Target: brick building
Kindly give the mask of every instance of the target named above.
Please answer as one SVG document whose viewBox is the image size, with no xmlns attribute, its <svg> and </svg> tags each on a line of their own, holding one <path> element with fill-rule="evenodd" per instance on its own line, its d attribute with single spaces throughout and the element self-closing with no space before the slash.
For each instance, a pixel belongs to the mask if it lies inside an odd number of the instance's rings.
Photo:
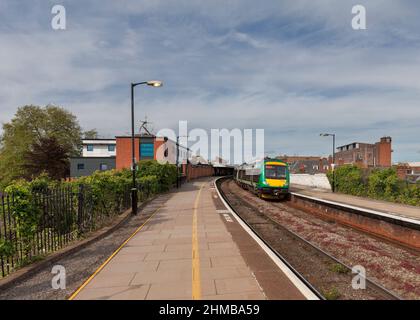
<svg viewBox="0 0 420 320">
<path fill-rule="evenodd" d="M 405 180 L 412 182 L 420 181 L 420 162 L 409 162 L 407 163 L 400 163 L 396 166 L 397 174 L 400 179 Z"/>
<path fill-rule="evenodd" d="M 177 153 L 179 151 L 179 163 L 185 162 L 189 158 L 191 157 L 191 151 L 185 147 L 180 145 L 178 151 L 177 151 L 177 146 L 175 142 L 165 137 L 157 137 L 153 135 L 148 135 L 144 134 L 135 136 L 135 155 L 136 161 L 143 160 L 156 160 L 175 164 Z M 131 136 L 116 136 L 116 147 L 118 151 L 116 157 L 116 169 L 131 168 L 132 162 L 132 153 Z"/>
<path fill-rule="evenodd" d="M 135 147 L 135 156 L 136 162 L 143 160 L 157 160 L 165 163 L 176 164 L 178 155 L 179 173 L 184 180 L 189 180 L 204 176 L 209 176 L 214 175 L 215 171 L 212 165 L 200 156 L 192 156 L 191 150 L 181 145 L 177 147 L 177 143 L 165 137 L 158 137 L 148 133 L 146 134 L 137 134 L 134 139 Z M 131 168 L 132 162 L 132 140 L 131 136 L 118 136 L 114 139 L 95 139 L 83 140 L 83 146 L 80 157 L 75 157 L 70 159 L 71 169 L 71 178 L 91 175 L 96 171 L 103 171 L 113 169 L 118 169 Z"/>
<path fill-rule="evenodd" d="M 309 174 L 326 173 L 330 168 L 332 161 L 332 157 L 325 158 L 318 156 L 293 156 L 284 155 L 280 156 L 275 157 L 289 164 L 289 169 L 291 173 L 305 173 Z"/>
<path fill-rule="evenodd" d="M 335 163 L 339 165 L 348 164 L 354 164 L 363 168 L 376 167 L 391 167 L 392 163 L 392 141 L 391 137 L 382 137 L 379 142 L 373 144 L 356 142 L 338 147 L 335 156 Z"/>
</svg>

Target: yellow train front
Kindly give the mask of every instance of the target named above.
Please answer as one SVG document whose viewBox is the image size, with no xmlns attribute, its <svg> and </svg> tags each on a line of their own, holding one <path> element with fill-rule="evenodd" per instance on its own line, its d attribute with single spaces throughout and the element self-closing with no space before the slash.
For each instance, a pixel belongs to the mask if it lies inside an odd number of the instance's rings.
<svg viewBox="0 0 420 320">
<path fill-rule="evenodd" d="M 288 165 L 287 163 L 277 159 L 271 159 L 267 158 L 250 164 L 245 164 L 237 168 L 234 173 L 234 177 L 238 184 L 239 184 L 243 187 L 252 191 L 262 198 L 281 199 L 289 196 L 289 191 L 290 177 Z"/>
</svg>

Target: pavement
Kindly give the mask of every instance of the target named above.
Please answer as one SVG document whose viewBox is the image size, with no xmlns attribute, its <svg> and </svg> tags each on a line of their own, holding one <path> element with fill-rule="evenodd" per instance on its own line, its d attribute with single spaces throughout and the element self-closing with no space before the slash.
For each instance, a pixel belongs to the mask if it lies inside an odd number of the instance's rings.
<svg viewBox="0 0 420 320">
<path fill-rule="evenodd" d="M 155 212 L 150 219 L 133 234 L 75 293 L 72 298 L 81 300 L 100 299 L 132 299 L 136 300 L 163 299 L 189 300 L 194 299 L 210 300 L 215 299 L 257 300 L 270 299 L 305 299 L 303 295 L 289 278 L 282 272 L 262 249 L 228 212 L 219 199 L 214 188 L 214 178 L 207 178 L 184 184 L 179 191 L 172 194 Z"/>
<path fill-rule="evenodd" d="M 372 210 L 394 215 L 402 217 L 420 220 L 420 207 L 412 206 L 384 201 L 371 199 L 349 195 L 338 193 L 332 193 L 331 191 L 322 189 L 313 189 L 315 188 L 299 185 L 293 185 L 290 189 L 294 192 L 313 197 L 345 204 L 358 207 Z"/>
</svg>

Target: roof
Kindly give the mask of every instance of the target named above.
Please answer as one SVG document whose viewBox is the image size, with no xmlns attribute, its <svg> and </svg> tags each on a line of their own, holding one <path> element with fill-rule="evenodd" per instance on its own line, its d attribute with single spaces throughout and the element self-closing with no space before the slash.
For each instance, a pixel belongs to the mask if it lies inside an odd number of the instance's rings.
<svg viewBox="0 0 420 320">
<path fill-rule="evenodd" d="M 84 144 L 112 144 L 116 143 L 116 139 L 83 139 L 82 142 Z"/>
<path fill-rule="evenodd" d="M 150 138 L 156 138 L 156 136 L 154 135 L 142 134 L 138 134 L 138 133 L 134 135 L 137 139 L 139 137 Z M 119 135 L 115 137 L 117 138 L 130 138 L 132 137 L 131 134 L 126 134 L 128 135 Z"/>
<path fill-rule="evenodd" d="M 420 162 L 408 162 L 407 164 L 411 167 L 420 167 Z"/>
<path fill-rule="evenodd" d="M 75 159 L 84 159 L 82 160 L 89 159 L 116 159 L 116 157 L 114 156 L 90 156 L 88 157 L 78 156 L 76 157 L 71 157 L 69 158 L 70 160 Z"/>
<path fill-rule="evenodd" d="M 357 144 L 361 145 L 359 144 L 368 145 L 374 145 L 370 143 L 358 142 L 353 142 L 351 143 L 350 143 L 340 146 L 337 147 L 337 149 L 353 145 Z"/>
</svg>

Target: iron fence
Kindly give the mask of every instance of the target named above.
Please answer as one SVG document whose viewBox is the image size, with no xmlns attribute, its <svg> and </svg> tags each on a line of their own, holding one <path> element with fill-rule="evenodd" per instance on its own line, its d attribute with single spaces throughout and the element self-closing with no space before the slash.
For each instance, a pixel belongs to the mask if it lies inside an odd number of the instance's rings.
<svg viewBox="0 0 420 320">
<path fill-rule="evenodd" d="M 0 193 L 0 275 L 4 277 L 19 268 L 60 249 L 90 232 L 98 229 L 110 222 L 117 215 L 131 207 L 131 196 L 129 185 L 121 192 L 113 192 L 101 194 L 95 193 L 90 186 L 79 185 L 76 189 L 72 186 L 61 187 L 41 192 L 33 192 L 24 198 L 20 195 Z M 139 201 L 144 201 L 155 191 L 148 183 L 138 185 Z"/>
</svg>

